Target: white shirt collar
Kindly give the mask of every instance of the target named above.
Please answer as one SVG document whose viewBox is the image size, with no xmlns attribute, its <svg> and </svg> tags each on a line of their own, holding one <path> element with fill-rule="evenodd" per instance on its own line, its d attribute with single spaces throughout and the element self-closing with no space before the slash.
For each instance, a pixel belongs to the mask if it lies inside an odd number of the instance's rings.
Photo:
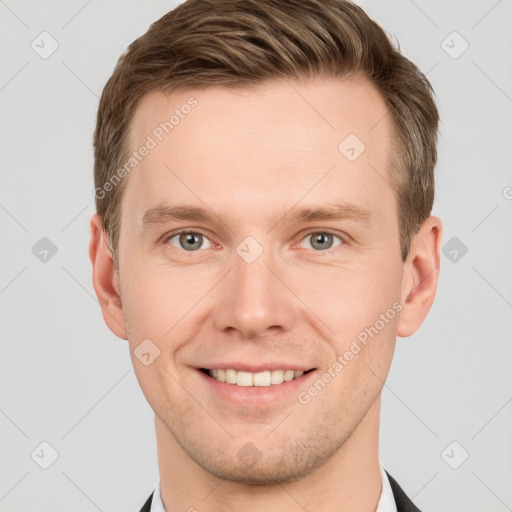
<svg viewBox="0 0 512 512">
<path fill-rule="evenodd" d="M 380 465 L 381 469 L 382 481 L 382 490 L 380 498 L 377 507 L 376 512 L 397 512 L 396 502 L 395 501 L 393 492 L 387 475 L 382 465 Z M 165 512 L 163 508 L 161 512 Z"/>
<path fill-rule="evenodd" d="M 382 465 L 380 464 L 382 480 L 382 490 L 376 511 L 377 512 L 397 512 L 396 504 L 390 483 L 386 473 Z M 161 499 L 160 492 L 160 482 L 158 481 L 155 487 L 150 512 L 166 512 Z"/>
<path fill-rule="evenodd" d="M 158 481 L 155 488 L 153 495 L 153 498 L 151 503 L 150 512 L 166 512 L 161 499 L 160 492 L 160 482 Z"/>
</svg>

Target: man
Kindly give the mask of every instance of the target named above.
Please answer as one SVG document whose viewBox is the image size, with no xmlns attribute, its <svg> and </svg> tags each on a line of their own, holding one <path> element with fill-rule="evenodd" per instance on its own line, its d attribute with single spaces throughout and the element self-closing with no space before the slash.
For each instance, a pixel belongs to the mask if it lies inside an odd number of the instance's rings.
<svg viewBox="0 0 512 512">
<path fill-rule="evenodd" d="M 429 82 L 417 67 L 396 51 L 384 33 L 359 7 L 343 0 L 188 0 L 153 24 L 147 33 L 132 43 L 118 63 L 102 94 L 94 139 L 97 212 L 91 219 L 90 255 L 93 266 L 93 281 L 105 321 L 112 332 L 128 342 L 136 376 L 155 415 L 160 481 L 142 511 L 294 511 L 381 512 L 418 510 L 380 463 L 378 455 L 380 396 L 392 359 L 397 336 L 408 337 L 420 327 L 434 300 L 438 277 L 442 222 L 430 214 L 434 197 L 438 114 Z"/>
</svg>

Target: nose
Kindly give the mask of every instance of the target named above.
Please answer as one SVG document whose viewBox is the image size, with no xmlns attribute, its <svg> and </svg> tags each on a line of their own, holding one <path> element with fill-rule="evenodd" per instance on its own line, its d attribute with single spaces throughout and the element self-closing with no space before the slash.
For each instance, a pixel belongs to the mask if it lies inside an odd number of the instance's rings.
<svg viewBox="0 0 512 512">
<path fill-rule="evenodd" d="M 253 339 L 267 335 L 269 331 L 277 332 L 291 330 L 298 317 L 298 307 L 297 300 L 287 286 L 284 276 L 280 276 L 279 265 L 274 261 L 269 251 L 264 251 L 254 262 L 248 262 L 236 252 L 233 256 L 233 268 L 219 284 L 217 291 L 217 297 L 213 319 L 216 328 L 224 332 L 237 332 L 240 337 L 246 339 Z"/>
</svg>

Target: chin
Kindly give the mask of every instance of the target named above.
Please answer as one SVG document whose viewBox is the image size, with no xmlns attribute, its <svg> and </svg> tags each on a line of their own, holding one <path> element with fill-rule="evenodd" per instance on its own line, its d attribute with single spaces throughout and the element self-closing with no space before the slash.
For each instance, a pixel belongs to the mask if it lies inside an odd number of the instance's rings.
<svg viewBox="0 0 512 512">
<path fill-rule="evenodd" d="M 223 447 L 222 453 L 218 453 L 215 458 L 211 452 L 206 452 L 191 454 L 195 461 L 207 471 L 219 478 L 232 482 L 248 485 L 273 485 L 291 482 L 299 480 L 325 463 L 336 451 L 333 446 L 314 447 L 297 441 L 293 443 L 288 442 L 287 446 L 278 448 L 269 446 L 263 454 L 250 442 L 246 443 L 243 447 L 233 452 Z"/>
</svg>

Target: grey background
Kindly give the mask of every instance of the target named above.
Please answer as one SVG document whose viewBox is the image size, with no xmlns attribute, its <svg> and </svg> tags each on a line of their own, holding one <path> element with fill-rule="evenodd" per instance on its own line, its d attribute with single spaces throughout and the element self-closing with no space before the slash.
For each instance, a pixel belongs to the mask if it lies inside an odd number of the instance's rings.
<svg viewBox="0 0 512 512">
<path fill-rule="evenodd" d="M 143 396 L 132 369 L 127 343 L 115 337 L 104 324 L 91 282 L 92 271 L 88 255 L 89 220 L 94 212 L 91 141 L 99 95 L 122 50 L 176 3 L 168 1 L 54 1 L 0 0 L 0 47 L 1 155 L 0 220 L 2 229 L 0 290 L 1 320 L 0 386 L 1 394 L 0 511 L 138 511 L 158 480 L 153 414 Z M 441 117 L 437 195 L 434 211 L 444 222 L 445 245 L 437 299 L 424 325 L 414 337 L 398 340 L 394 363 L 384 389 L 381 434 L 381 462 L 424 511 L 500 512 L 512 509 L 512 353 L 511 342 L 512 274 L 512 156 L 510 150 L 512 138 L 512 2 L 508 0 L 452 1 L 398 0 L 382 2 L 357 1 L 389 33 L 399 41 L 401 50 L 425 72 L 436 90 Z M 60 46 L 45 60 L 30 47 L 43 30 L 49 32 Z M 49 238 L 58 250 L 43 263 L 32 250 L 43 236 Z M 45 440 L 59 453 L 56 461 L 46 470 L 37 464 L 51 453 L 39 444 Z M 455 31 L 470 45 L 461 55 L 464 43 Z"/>
</svg>

